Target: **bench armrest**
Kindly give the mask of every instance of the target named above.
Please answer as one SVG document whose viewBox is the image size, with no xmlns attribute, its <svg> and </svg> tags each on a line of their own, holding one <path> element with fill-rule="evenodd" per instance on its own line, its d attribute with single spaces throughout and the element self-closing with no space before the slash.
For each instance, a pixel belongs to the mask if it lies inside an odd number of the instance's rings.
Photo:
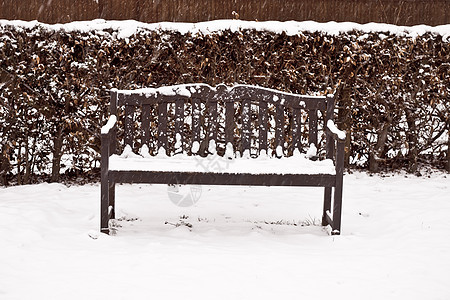
<svg viewBox="0 0 450 300">
<path fill-rule="evenodd" d="M 345 131 L 339 130 L 335 124 L 332 120 L 328 120 L 326 125 L 327 141 L 327 158 L 331 159 L 335 158 L 334 159 L 336 170 L 336 174 L 341 177 L 342 177 L 344 166 L 345 153 L 346 133 Z"/>
<path fill-rule="evenodd" d="M 115 115 L 111 115 L 108 120 L 108 121 L 101 129 L 101 134 L 109 134 L 111 130 L 115 127 L 117 121 L 117 117 Z"/>
<path fill-rule="evenodd" d="M 106 161 L 103 161 L 103 165 L 107 167 L 108 167 L 108 165 L 107 161 L 109 157 L 115 150 L 115 138 L 114 129 L 116 128 L 117 118 L 115 115 L 111 115 L 108 120 L 108 121 L 101 129 L 101 154 L 102 160 L 106 158 Z"/>
<path fill-rule="evenodd" d="M 332 120 L 328 120 L 327 123 L 327 130 L 332 134 L 335 139 L 340 140 L 345 140 L 346 138 L 346 132 L 338 129 L 334 122 Z"/>
</svg>

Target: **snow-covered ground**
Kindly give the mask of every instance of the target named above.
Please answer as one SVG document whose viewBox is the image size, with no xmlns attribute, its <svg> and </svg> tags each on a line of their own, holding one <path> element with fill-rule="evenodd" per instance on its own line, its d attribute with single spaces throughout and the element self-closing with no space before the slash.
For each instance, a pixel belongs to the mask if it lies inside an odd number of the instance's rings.
<svg viewBox="0 0 450 300">
<path fill-rule="evenodd" d="M 174 195 L 184 195 L 189 189 L 183 188 L 177 192 L 162 185 L 121 185 L 117 187 L 118 230 L 115 236 L 99 235 L 99 185 L 67 186 L 59 184 L 46 184 L 0 188 L 0 299 L 330 299 L 450 299 L 450 286 L 448 282 L 450 266 L 450 175 L 435 173 L 430 178 L 399 175 L 383 178 L 362 173 L 345 175 L 342 236 L 331 236 L 320 226 L 322 189 L 314 188 L 203 186 L 199 200 L 191 207 L 181 207 L 174 204 Z"/>
</svg>

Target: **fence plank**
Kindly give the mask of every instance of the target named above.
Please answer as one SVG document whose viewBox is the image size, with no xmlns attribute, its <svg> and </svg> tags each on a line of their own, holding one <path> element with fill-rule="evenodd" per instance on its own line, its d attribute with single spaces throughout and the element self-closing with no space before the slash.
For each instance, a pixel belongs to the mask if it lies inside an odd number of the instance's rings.
<svg viewBox="0 0 450 300">
<path fill-rule="evenodd" d="M 255 0 L 182 0 L 166 1 L 144 0 L 81 0 L 25 1 L 5 0 L 0 2 L 0 19 L 36 20 L 47 23 L 69 22 L 79 20 L 90 20 L 98 18 L 123 20 L 128 19 L 133 19 L 148 23 L 164 21 L 189 22 L 197 22 L 218 19 L 224 19 L 239 18 L 245 20 L 278 20 L 282 21 L 293 20 L 301 21 L 306 20 L 313 20 L 321 22 L 332 21 L 349 21 L 361 23 L 374 22 L 388 23 L 400 25 L 415 25 L 419 24 L 440 25 L 450 23 L 450 0 L 350 0 L 267 0 L 263 1 Z"/>
</svg>

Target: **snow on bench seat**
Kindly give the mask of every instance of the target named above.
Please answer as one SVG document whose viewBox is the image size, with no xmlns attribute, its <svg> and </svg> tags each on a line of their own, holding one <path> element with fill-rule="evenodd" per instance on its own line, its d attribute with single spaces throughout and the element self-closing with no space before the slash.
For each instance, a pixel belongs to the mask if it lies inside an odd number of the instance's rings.
<svg viewBox="0 0 450 300">
<path fill-rule="evenodd" d="M 335 167 L 332 160 L 328 159 L 320 161 L 313 161 L 307 158 L 304 154 L 300 154 L 289 157 L 278 158 L 265 156 L 260 156 L 257 158 L 244 157 L 231 159 L 217 155 L 210 155 L 206 157 L 194 156 L 189 156 L 185 154 L 179 154 L 169 157 L 165 155 L 159 154 L 153 157 L 144 157 L 134 154 L 127 153 L 120 155 L 111 155 L 109 163 L 109 169 L 116 171 L 144 171 L 167 172 L 183 172 L 218 173 L 241 174 L 335 174 Z"/>
</svg>

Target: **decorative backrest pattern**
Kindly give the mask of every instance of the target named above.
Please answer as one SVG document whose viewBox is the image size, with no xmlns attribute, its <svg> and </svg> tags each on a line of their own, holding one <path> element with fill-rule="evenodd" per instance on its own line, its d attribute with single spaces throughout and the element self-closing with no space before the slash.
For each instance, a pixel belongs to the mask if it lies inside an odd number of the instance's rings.
<svg viewBox="0 0 450 300">
<path fill-rule="evenodd" d="M 291 154 L 296 148 L 302 151 L 302 138 L 308 137 L 307 144 L 318 144 L 318 130 L 329 120 L 333 120 L 334 110 L 334 95 L 310 96 L 293 94 L 255 86 L 237 85 L 230 87 L 221 84 L 215 87 L 204 84 L 188 84 L 164 87 L 133 90 L 111 90 L 110 113 L 118 116 L 123 115 L 123 136 L 124 144 L 136 149 L 146 144 L 150 149 L 163 147 L 170 154 L 181 150 L 204 156 L 213 151 L 223 152 L 226 145 L 233 144 L 234 151 L 242 153 L 248 149 L 255 156 L 262 151 L 273 151 L 278 156 Z M 326 157 L 332 159 L 334 143 L 332 135 L 326 134 Z M 220 142 L 223 146 L 211 150 L 210 141 Z M 324 124 L 318 126 L 318 111 Z M 116 153 L 116 145 L 112 145 L 111 153 Z"/>
</svg>

